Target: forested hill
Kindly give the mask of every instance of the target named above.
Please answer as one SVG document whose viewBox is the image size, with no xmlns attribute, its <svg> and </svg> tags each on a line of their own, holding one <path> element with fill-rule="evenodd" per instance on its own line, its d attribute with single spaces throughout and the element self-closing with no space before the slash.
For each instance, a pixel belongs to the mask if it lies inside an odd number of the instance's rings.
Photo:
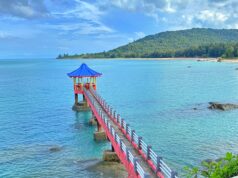
<svg viewBox="0 0 238 178">
<path fill-rule="evenodd" d="M 66 54 L 57 56 L 59 58 L 121 58 L 131 58 L 142 57 L 147 58 L 152 57 L 222 57 L 234 57 L 238 56 L 238 30 L 232 29 L 214 29 L 196 28 L 192 28 L 194 29 L 175 31 L 171 31 L 159 33 L 154 35 L 150 35 L 138 40 L 128 44 L 106 52 L 86 54 L 77 55 L 70 55 Z"/>
</svg>

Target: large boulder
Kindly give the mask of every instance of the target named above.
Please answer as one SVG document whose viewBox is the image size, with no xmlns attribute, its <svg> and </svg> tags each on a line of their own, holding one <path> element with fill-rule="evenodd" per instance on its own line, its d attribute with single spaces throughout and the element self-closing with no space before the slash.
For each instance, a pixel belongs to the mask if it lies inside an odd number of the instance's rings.
<svg viewBox="0 0 238 178">
<path fill-rule="evenodd" d="M 209 105 L 211 105 L 207 108 L 214 110 L 220 110 L 225 111 L 227 110 L 238 109 L 238 104 L 224 103 L 213 102 L 209 102 Z"/>
</svg>

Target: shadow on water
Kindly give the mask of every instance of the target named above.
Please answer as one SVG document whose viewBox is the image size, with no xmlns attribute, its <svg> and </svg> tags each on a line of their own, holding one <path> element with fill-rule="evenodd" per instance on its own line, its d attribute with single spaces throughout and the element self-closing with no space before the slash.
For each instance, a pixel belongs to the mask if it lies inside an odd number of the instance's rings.
<svg viewBox="0 0 238 178">
<path fill-rule="evenodd" d="M 92 116 L 92 115 L 90 111 L 85 111 L 87 112 L 75 112 L 75 122 L 72 127 L 77 130 L 83 130 L 81 129 L 85 128 L 89 127 L 89 120 Z"/>
</svg>

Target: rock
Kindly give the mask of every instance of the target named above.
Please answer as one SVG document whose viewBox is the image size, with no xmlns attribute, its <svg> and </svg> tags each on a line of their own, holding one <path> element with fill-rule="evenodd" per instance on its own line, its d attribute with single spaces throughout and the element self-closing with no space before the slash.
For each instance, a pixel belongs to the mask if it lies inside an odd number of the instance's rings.
<svg viewBox="0 0 238 178">
<path fill-rule="evenodd" d="M 225 111 L 227 110 L 238 109 L 238 104 L 224 103 L 213 102 L 209 102 L 209 106 L 210 105 L 208 108 L 212 110 L 220 110 Z"/>
<path fill-rule="evenodd" d="M 53 152 L 58 152 L 62 150 L 63 149 L 59 146 L 54 146 L 48 149 L 50 150 L 48 151 Z"/>
<path fill-rule="evenodd" d="M 219 162 L 223 160 L 223 158 L 218 158 L 214 160 L 212 159 L 206 159 L 201 162 L 204 163 L 202 162 L 210 163 L 215 162 Z"/>
<path fill-rule="evenodd" d="M 223 160 L 223 158 L 219 158 L 215 159 L 215 162 L 219 162 Z"/>
<path fill-rule="evenodd" d="M 211 159 L 206 159 L 201 162 L 204 163 L 202 162 L 210 163 L 215 162 Z"/>
</svg>

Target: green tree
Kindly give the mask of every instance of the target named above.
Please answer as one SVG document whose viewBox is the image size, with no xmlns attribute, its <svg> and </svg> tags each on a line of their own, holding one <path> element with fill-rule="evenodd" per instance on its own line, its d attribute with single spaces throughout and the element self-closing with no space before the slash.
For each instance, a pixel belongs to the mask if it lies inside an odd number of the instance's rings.
<svg viewBox="0 0 238 178">
<path fill-rule="evenodd" d="M 230 58 L 234 57 L 234 47 L 233 46 L 229 46 L 229 48 L 228 46 L 225 52 L 225 56 L 226 58 Z"/>
</svg>

